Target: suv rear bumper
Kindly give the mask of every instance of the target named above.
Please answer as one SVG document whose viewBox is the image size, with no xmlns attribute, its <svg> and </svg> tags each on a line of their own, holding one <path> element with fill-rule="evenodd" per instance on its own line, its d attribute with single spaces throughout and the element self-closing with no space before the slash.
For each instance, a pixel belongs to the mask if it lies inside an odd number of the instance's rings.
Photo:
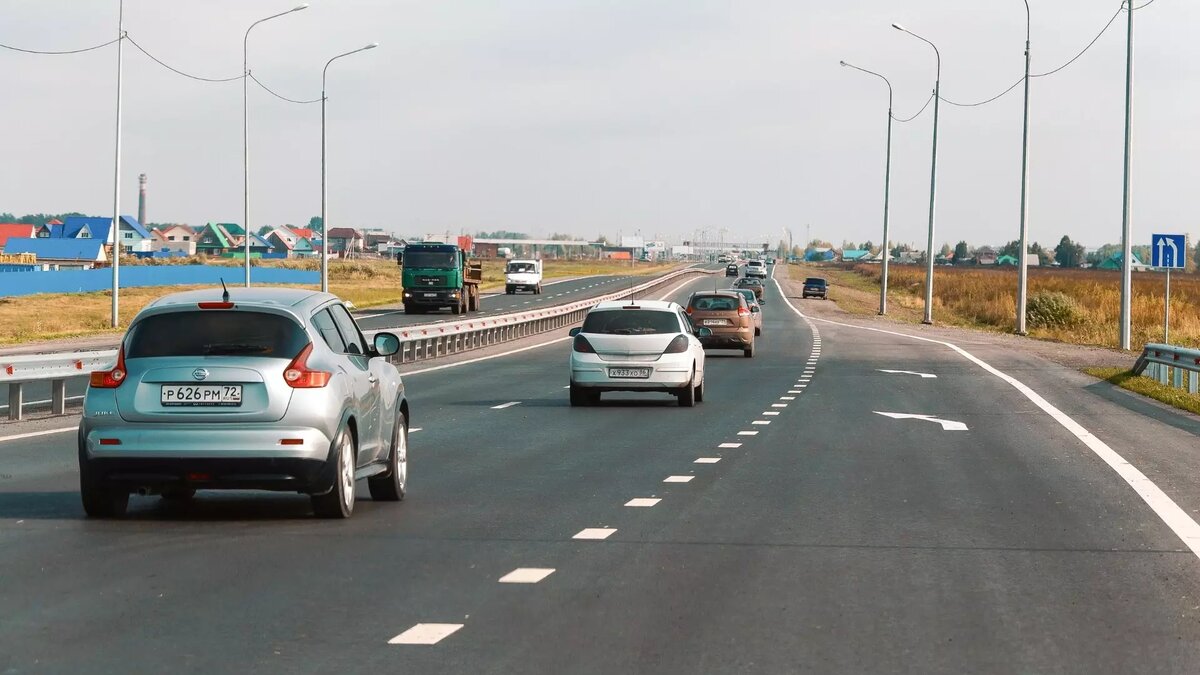
<svg viewBox="0 0 1200 675">
<path fill-rule="evenodd" d="M 267 490 L 319 494 L 327 492 L 333 484 L 335 467 L 331 462 L 308 459 L 285 458 L 275 459 L 248 458 L 100 458 L 80 461 L 87 463 L 86 472 L 91 478 L 112 486 L 131 490 L 146 489 L 153 493 L 175 488 L 203 490 L 220 489 Z"/>
</svg>

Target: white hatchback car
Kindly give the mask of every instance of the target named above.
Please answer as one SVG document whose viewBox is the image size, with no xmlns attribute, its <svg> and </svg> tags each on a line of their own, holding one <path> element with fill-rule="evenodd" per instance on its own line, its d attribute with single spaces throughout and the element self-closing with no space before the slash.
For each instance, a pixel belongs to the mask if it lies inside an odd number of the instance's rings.
<svg viewBox="0 0 1200 675">
<path fill-rule="evenodd" d="M 629 300 L 600 303 L 587 314 L 582 327 L 569 331 L 574 338 L 570 359 L 570 401 L 572 406 L 597 404 L 603 391 L 654 391 L 670 393 L 678 398 L 679 405 L 689 407 L 704 399 L 705 352 L 698 338 L 712 334 L 707 328 L 694 329 L 681 306 L 673 302 Z"/>
</svg>

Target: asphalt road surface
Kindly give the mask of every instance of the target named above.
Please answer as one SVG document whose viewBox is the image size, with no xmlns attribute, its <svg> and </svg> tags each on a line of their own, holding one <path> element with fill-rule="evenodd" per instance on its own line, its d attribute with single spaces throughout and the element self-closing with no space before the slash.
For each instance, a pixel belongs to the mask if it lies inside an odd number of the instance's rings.
<svg viewBox="0 0 1200 675">
<path fill-rule="evenodd" d="M 350 522 L 315 521 L 304 496 L 251 493 L 201 494 L 191 506 L 170 507 L 156 499 L 135 497 L 125 521 L 85 521 L 79 503 L 72 432 L 13 439 L 9 425 L 0 435 L 0 673 L 32 672 L 781 673 L 1200 672 L 1200 561 L 1183 539 L 1200 504 L 1194 420 L 1086 387 L 1026 355 L 964 347 L 971 358 L 943 344 L 800 317 L 769 284 L 764 332 L 753 360 L 734 352 L 709 352 L 706 402 L 686 410 L 664 395 L 607 394 L 598 408 L 569 408 L 566 397 L 568 342 L 559 333 L 531 339 L 545 346 L 434 370 L 417 369 L 404 376 L 413 408 L 409 499 L 398 505 L 361 500 Z M 686 281 L 668 295 L 680 301 L 693 289 L 727 285 L 725 278 Z M 1131 488 L 1130 463 L 1143 467 L 1147 481 Z M 59 419 L 40 428 L 69 428 L 75 420 Z"/>
</svg>

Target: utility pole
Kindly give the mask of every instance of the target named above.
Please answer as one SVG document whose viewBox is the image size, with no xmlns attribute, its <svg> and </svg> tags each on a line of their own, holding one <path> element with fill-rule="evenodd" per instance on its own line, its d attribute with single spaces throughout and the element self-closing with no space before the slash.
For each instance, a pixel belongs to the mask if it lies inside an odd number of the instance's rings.
<svg viewBox="0 0 1200 675">
<path fill-rule="evenodd" d="M 1123 256 L 1120 307 L 1120 347 L 1124 350 L 1131 349 L 1131 258 L 1131 177 L 1133 92 L 1134 70 L 1134 10 L 1131 2 L 1127 0 L 1126 5 L 1128 14 L 1127 43 L 1126 91 L 1124 153 L 1123 203 L 1122 226 L 1122 252 Z"/>
</svg>

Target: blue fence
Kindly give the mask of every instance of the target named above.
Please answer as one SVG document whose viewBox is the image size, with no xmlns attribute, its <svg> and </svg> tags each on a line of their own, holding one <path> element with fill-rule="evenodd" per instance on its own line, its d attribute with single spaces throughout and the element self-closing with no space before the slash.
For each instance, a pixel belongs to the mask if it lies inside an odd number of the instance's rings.
<svg viewBox="0 0 1200 675">
<path fill-rule="evenodd" d="M 0 276 L 0 297 L 21 296 L 42 293 L 73 293 L 111 290 L 112 269 L 89 270 L 37 271 L 7 273 Z M 201 265 L 182 266 L 123 266 L 120 270 L 120 284 L 121 288 L 134 287 L 219 284 L 222 278 L 229 287 L 244 283 L 244 268 Z M 251 282 L 262 284 L 302 284 L 316 286 L 320 281 L 319 272 L 260 267 L 254 267 L 252 271 Z"/>
</svg>

